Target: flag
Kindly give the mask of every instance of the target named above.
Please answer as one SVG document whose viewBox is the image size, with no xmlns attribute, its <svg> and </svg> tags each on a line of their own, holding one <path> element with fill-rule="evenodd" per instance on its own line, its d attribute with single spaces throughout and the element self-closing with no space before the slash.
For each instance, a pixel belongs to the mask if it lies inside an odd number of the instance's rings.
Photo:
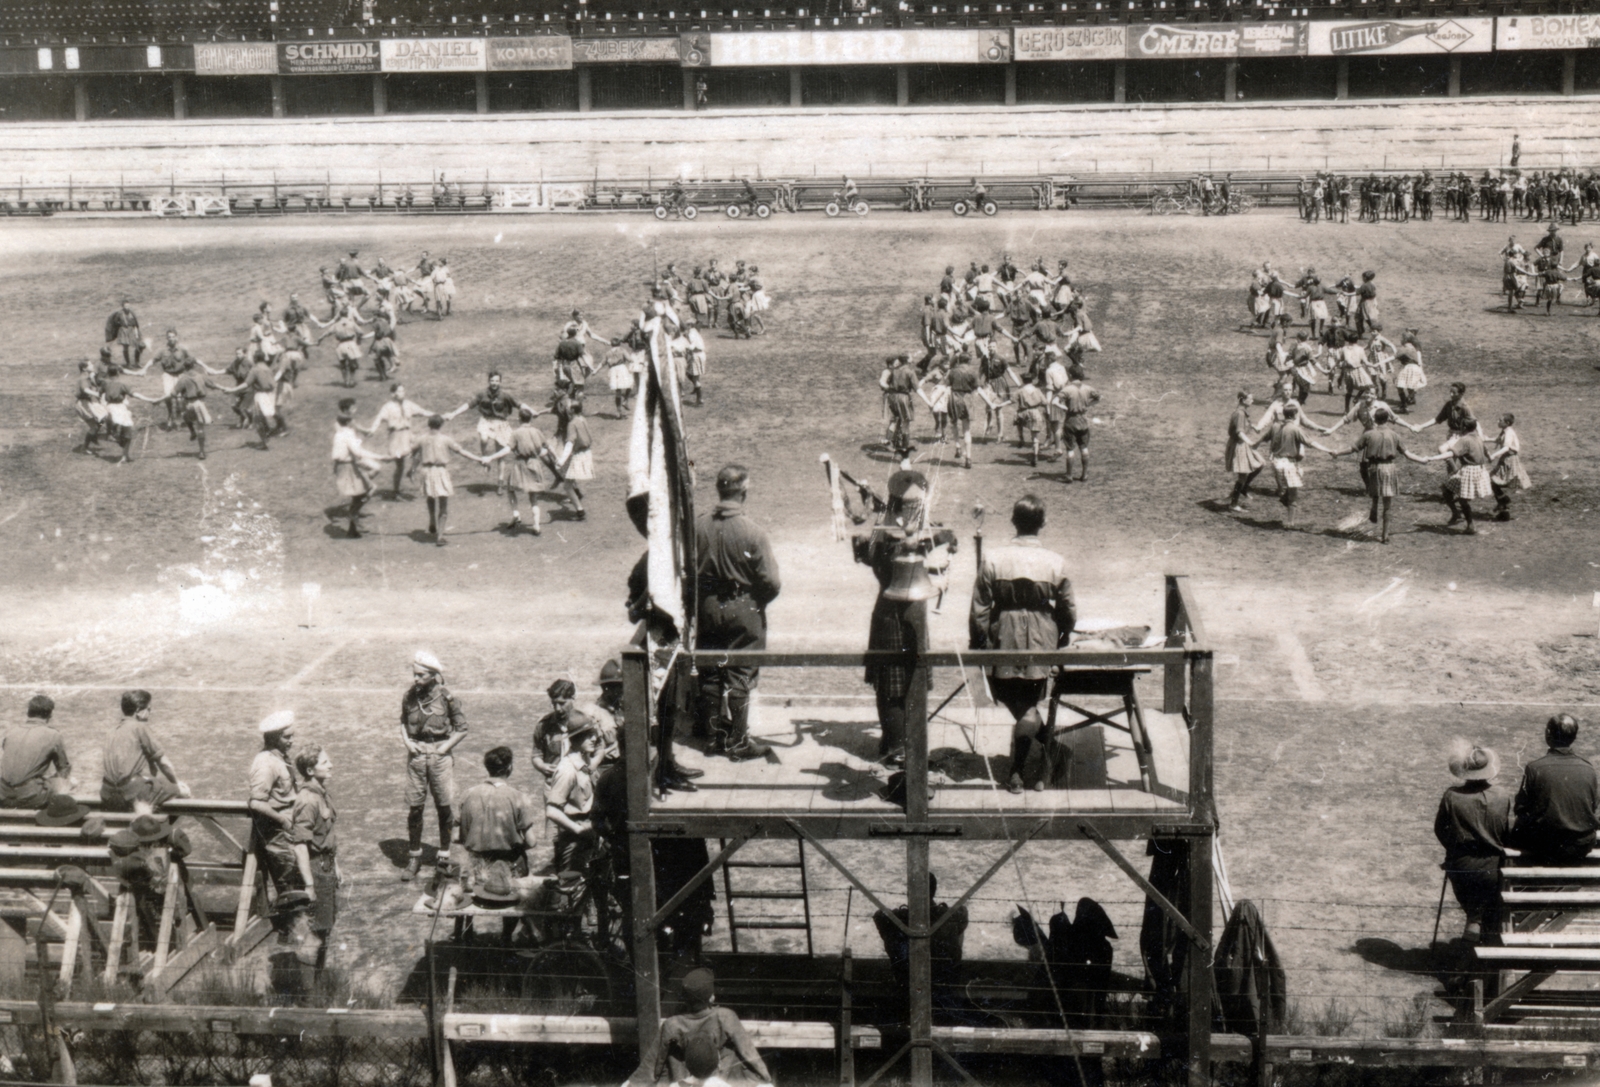
<svg viewBox="0 0 1600 1087">
<path fill-rule="evenodd" d="M 640 323 L 648 338 L 647 366 L 638 379 L 630 440 L 628 510 L 633 523 L 647 541 L 648 586 L 652 606 L 672 619 L 687 645 L 692 643 L 696 601 L 696 559 L 692 469 L 686 448 L 676 368 L 669 343 L 679 324 L 670 303 L 658 300 L 648 304 Z"/>
</svg>

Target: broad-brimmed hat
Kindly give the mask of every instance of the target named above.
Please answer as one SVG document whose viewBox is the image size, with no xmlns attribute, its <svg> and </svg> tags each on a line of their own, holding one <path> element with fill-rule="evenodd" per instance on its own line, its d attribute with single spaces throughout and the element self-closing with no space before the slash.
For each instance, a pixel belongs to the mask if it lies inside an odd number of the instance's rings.
<svg viewBox="0 0 1600 1087">
<path fill-rule="evenodd" d="M 120 857 L 128 857 L 139 850 L 141 843 L 129 830 L 123 829 L 112 834 L 108 840 L 108 847 L 113 856 Z"/>
<path fill-rule="evenodd" d="M 36 815 L 37 825 L 48 827 L 63 827 L 77 824 L 89 814 L 90 809 L 80 803 L 68 793 L 53 793 L 45 806 Z"/>
<path fill-rule="evenodd" d="M 135 817 L 129 825 L 129 832 L 143 845 L 167 840 L 173 831 L 171 825 L 166 819 L 150 814 L 142 814 Z"/>
<path fill-rule="evenodd" d="M 1499 760 L 1497 754 L 1490 748 L 1474 745 L 1463 739 L 1458 739 L 1452 743 L 1448 759 L 1448 766 L 1452 776 L 1465 781 L 1492 781 L 1499 775 Z"/>
<path fill-rule="evenodd" d="M 476 904 L 489 908 L 498 908 L 517 902 L 519 895 L 513 881 L 509 865 L 503 861 L 495 861 L 488 866 L 480 884 L 473 889 L 473 899 Z"/>
<path fill-rule="evenodd" d="M 620 664 L 617 660 L 613 659 L 607 661 L 602 667 L 599 675 L 598 682 L 601 686 L 612 684 L 619 684 L 623 682 L 623 678 Z"/>
</svg>

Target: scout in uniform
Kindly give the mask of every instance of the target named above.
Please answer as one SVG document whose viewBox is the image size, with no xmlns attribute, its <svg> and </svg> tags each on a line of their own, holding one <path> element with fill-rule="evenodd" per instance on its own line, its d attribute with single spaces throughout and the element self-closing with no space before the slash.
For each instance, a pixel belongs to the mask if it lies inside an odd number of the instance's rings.
<svg viewBox="0 0 1600 1087">
<path fill-rule="evenodd" d="M 417 441 L 413 433 L 412 418 L 427 417 L 434 413 L 407 399 L 405 387 L 399 383 L 393 383 L 390 398 L 381 406 L 369 427 L 361 429 L 363 434 L 373 436 L 381 426 L 386 429 L 386 449 L 388 456 L 396 462 L 391 495 L 396 501 L 402 497 L 401 485 L 403 473 L 414 477 L 417 469 Z"/>
<path fill-rule="evenodd" d="M 467 725 L 461 704 L 442 683 L 442 667 L 436 656 L 421 649 L 415 654 L 412 667 L 414 681 L 403 697 L 400 716 L 402 741 L 407 751 L 406 803 L 409 855 L 408 864 L 400 878 L 405 883 L 416 877 L 421 866 L 424 805 L 431 791 L 437 814 L 440 843 L 438 865 L 446 865 L 450 846 L 455 793 L 452 750 L 466 737 Z"/>
<path fill-rule="evenodd" d="M 188 798 L 191 794 L 188 786 L 180 781 L 173 765 L 149 730 L 151 694 L 144 690 L 123 691 L 120 702 L 123 718 L 107 737 L 102 754 L 101 810 L 111 812 L 131 812 L 138 804 L 154 810 L 172 798 Z"/>
<path fill-rule="evenodd" d="M 261 858 L 279 896 L 298 889 L 299 871 L 293 843 L 292 812 L 298 785 L 287 758 L 293 746 L 294 716 L 293 711 L 279 711 L 262 720 L 258 725 L 263 747 L 254 757 L 249 770 L 249 807 L 252 817 L 253 845 Z"/>
<path fill-rule="evenodd" d="M 311 901 L 310 927 L 315 939 L 315 947 L 306 950 L 315 970 L 320 972 L 325 966 L 330 935 L 338 914 L 338 891 L 343 881 L 337 860 L 336 811 L 327 789 L 332 773 L 332 764 L 327 752 L 318 745 L 312 744 L 295 756 L 295 765 L 302 782 L 291 811 L 292 839 L 299 873 Z"/>
<path fill-rule="evenodd" d="M 511 432 L 509 444 L 485 459 L 487 463 L 503 458 L 511 459 L 506 488 L 511 510 L 511 518 L 506 527 L 514 535 L 521 527 L 520 495 L 526 494 L 531 514 L 532 535 L 539 536 L 542 532 L 542 515 L 537 495 L 545 489 L 548 481 L 543 466 L 554 461 L 557 455 L 544 434 L 534 423 L 535 413 L 526 406 L 519 409 L 519 426 Z"/>
<path fill-rule="evenodd" d="M 25 727 L 8 731 L 0 739 L 0 807 L 43 809 L 59 785 L 71 788 L 71 765 L 62 734 L 50 724 L 54 709 L 54 701 L 45 695 L 35 695 L 29 700 Z"/>
<path fill-rule="evenodd" d="M 446 546 L 448 502 L 454 492 L 449 470 L 449 458 L 452 453 L 483 464 L 487 463 L 486 458 L 474 455 L 462 447 L 452 438 L 442 433 L 444 418 L 434 414 L 428 421 L 429 430 L 418 442 L 417 454 L 422 476 L 422 485 L 429 516 L 428 532 L 434 536 L 436 546 Z"/>
</svg>

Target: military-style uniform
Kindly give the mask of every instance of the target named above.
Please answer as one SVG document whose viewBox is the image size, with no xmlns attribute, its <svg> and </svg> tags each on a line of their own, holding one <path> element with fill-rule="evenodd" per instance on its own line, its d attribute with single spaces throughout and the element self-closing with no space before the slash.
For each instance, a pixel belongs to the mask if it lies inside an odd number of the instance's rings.
<svg viewBox="0 0 1600 1087">
<path fill-rule="evenodd" d="M 697 532 L 699 615 L 696 650 L 766 648 L 766 608 L 781 592 L 777 562 L 767 534 L 745 516 L 742 500 L 724 500 L 698 521 Z M 714 668 L 701 665 L 697 714 L 699 727 L 713 729 L 728 751 L 742 750 L 748 742 L 749 701 L 760 670 L 747 667 Z"/>
<path fill-rule="evenodd" d="M 450 850 L 455 794 L 453 755 L 436 750 L 454 735 L 467 731 L 467 723 L 460 703 L 441 682 L 436 681 L 425 687 L 414 685 L 403 695 L 400 718 L 407 736 L 421 751 L 408 757 L 405 798 L 408 809 L 409 852 L 415 857 L 421 854 L 425 801 L 431 791 L 438 818 L 441 857 Z"/>
</svg>

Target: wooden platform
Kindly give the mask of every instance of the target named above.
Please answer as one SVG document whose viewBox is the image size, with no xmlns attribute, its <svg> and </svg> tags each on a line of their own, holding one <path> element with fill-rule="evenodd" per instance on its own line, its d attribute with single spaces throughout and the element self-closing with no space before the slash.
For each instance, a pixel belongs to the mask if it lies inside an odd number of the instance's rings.
<svg viewBox="0 0 1600 1087">
<path fill-rule="evenodd" d="M 1146 701 L 1143 716 L 1152 744 L 1153 789 L 1145 792 L 1130 734 L 1098 723 L 1069 731 L 1058 741 L 1073 749 L 1072 788 L 1010 794 L 1007 790 L 1012 721 L 1006 710 L 953 704 L 929 725 L 930 815 L 1019 813 L 1182 813 L 1186 810 L 1189 758 L 1188 733 L 1182 718 L 1150 709 Z M 851 705 L 795 706 L 760 704 L 751 734 L 772 747 L 772 758 L 737 763 L 703 754 L 693 740 L 678 745 L 679 763 L 704 772 L 696 793 L 672 793 L 654 805 L 654 814 L 809 813 L 898 814 L 900 809 L 881 797 L 891 770 L 876 761 L 879 730 L 869 702 Z M 1109 708 L 1112 699 L 1079 698 L 1090 709 Z M 1057 724 L 1070 726 L 1075 716 L 1063 707 Z"/>
</svg>

